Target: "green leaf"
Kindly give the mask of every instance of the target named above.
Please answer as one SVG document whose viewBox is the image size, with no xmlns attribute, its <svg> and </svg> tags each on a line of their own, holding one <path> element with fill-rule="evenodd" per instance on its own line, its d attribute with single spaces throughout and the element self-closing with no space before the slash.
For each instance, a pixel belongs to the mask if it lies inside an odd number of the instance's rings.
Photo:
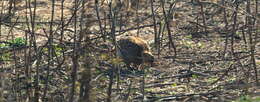
<svg viewBox="0 0 260 102">
<path fill-rule="evenodd" d="M 175 83 L 173 83 L 172 86 L 175 87 L 178 85 Z"/>
</svg>

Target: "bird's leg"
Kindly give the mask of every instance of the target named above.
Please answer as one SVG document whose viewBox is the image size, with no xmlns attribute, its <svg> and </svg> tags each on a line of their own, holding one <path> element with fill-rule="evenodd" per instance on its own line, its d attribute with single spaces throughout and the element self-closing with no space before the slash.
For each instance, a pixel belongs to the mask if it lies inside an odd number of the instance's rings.
<svg viewBox="0 0 260 102">
<path fill-rule="evenodd" d="M 127 69 L 128 69 L 132 70 L 133 68 L 129 65 L 131 64 L 127 63 L 126 64 Z"/>
<path fill-rule="evenodd" d="M 131 66 L 131 64 L 127 64 L 127 68 L 131 71 L 136 71 L 136 70 L 138 67 L 134 65 Z"/>
</svg>

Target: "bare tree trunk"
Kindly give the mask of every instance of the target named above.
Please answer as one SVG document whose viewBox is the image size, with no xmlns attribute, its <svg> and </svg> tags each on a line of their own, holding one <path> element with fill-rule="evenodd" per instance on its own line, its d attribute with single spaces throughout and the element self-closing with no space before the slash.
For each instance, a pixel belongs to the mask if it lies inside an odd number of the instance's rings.
<svg viewBox="0 0 260 102">
<path fill-rule="evenodd" d="M 259 84 L 258 79 L 258 74 L 256 66 L 255 55 L 255 46 L 256 44 L 254 40 L 253 42 L 253 37 L 251 36 L 253 36 L 252 32 L 252 28 L 254 28 L 254 23 L 253 25 L 252 17 L 251 17 L 247 15 L 246 20 L 247 18 L 247 25 L 248 29 L 247 33 L 249 34 L 249 41 L 250 53 L 252 65 L 253 68 L 255 73 L 255 81 L 257 85 Z M 251 6 L 250 8 L 251 3 L 250 0 L 247 0 L 247 6 L 246 10 L 248 14 L 251 14 Z"/>
<path fill-rule="evenodd" d="M 159 40 L 159 37 L 157 31 L 157 22 L 155 17 L 156 17 L 154 9 L 154 3 L 153 5 L 154 0 L 150 0 L 151 11 L 152 15 L 153 23 L 154 39 L 155 47 L 157 51 L 159 57 L 159 52 L 160 54 L 159 50 L 160 48 L 159 49 L 159 44 L 160 44 L 158 40 Z"/>
<path fill-rule="evenodd" d="M 165 5 L 165 0 L 160 0 L 161 2 L 162 7 L 163 11 L 164 19 L 165 22 L 164 22 L 166 25 L 168 36 L 170 48 L 172 47 L 174 51 L 174 55 L 176 56 L 177 54 L 177 50 L 173 40 L 170 27 L 169 22 L 170 15 L 172 15 L 172 9 L 175 5 L 175 2 L 171 3 L 169 9 L 167 13 L 166 14 Z"/>
<path fill-rule="evenodd" d="M 74 9 L 75 7 L 74 13 L 75 17 L 74 15 L 74 39 L 73 48 L 72 63 L 73 63 L 71 76 L 72 78 L 71 94 L 70 95 L 69 102 L 74 102 L 75 92 L 77 78 L 78 68 L 79 67 L 78 62 L 79 54 L 78 56 L 79 44 L 77 37 L 78 39 L 77 32 L 77 13 L 78 9 L 77 9 L 79 5 L 78 5 L 79 3 L 78 2 L 80 1 L 76 0 L 74 2 Z"/>
<path fill-rule="evenodd" d="M 234 3 L 235 9 L 232 16 L 233 18 L 232 34 L 231 37 L 231 52 L 233 56 L 235 54 L 234 47 L 234 37 L 237 31 L 237 14 L 239 5 L 240 4 L 236 2 Z"/>
</svg>

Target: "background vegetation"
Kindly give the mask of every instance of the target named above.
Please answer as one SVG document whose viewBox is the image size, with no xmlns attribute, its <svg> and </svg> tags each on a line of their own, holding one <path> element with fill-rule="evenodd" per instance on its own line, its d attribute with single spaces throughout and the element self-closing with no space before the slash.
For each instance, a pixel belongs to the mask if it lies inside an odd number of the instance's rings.
<svg viewBox="0 0 260 102">
<path fill-rule="evenodd" d="M 259 102 L 260 89 L 259 86 L 260 48 L 259 37 L 260 25 L 259 0 L 0 0 L 0 98 L 0 102 L 68 102 L 78 102 L 105 101 L 109 102 L 122 101 L 145 101 L 149 102 L 158 101 L 206 102 L 224 102 L 228 101 L 245 102 Z M 146 66 L 142 66 L 144 70 L 128 71 L 122 61 L 115 56 L 114 46 L 116 41 L 127 35 L 138 36 L 146 40 L 151 47 L 156 59 L 156 66 L 152 67 Z"/>
</svg>

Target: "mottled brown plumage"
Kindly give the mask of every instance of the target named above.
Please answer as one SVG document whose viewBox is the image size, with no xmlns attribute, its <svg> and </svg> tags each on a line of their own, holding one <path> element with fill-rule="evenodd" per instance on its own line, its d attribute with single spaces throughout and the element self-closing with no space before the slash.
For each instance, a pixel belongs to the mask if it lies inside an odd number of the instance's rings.
<svg viewBox="0 0 260 102">
<path fill-rule="evenodd" d="M 148 44 L 142 39 L 138 37 L 130 36 L 127 37 L 122 39 L 121 39 L 117 42 L 118 46 L 117 54 L 122 58 L 125 63 L 126 63 L 127 67 L 130 67 L 131 64 L 135 65 L 139 65 L 145 63 L 153 64 L 154 58 L 151 52 L 150 51 Z"/>
</svg>

